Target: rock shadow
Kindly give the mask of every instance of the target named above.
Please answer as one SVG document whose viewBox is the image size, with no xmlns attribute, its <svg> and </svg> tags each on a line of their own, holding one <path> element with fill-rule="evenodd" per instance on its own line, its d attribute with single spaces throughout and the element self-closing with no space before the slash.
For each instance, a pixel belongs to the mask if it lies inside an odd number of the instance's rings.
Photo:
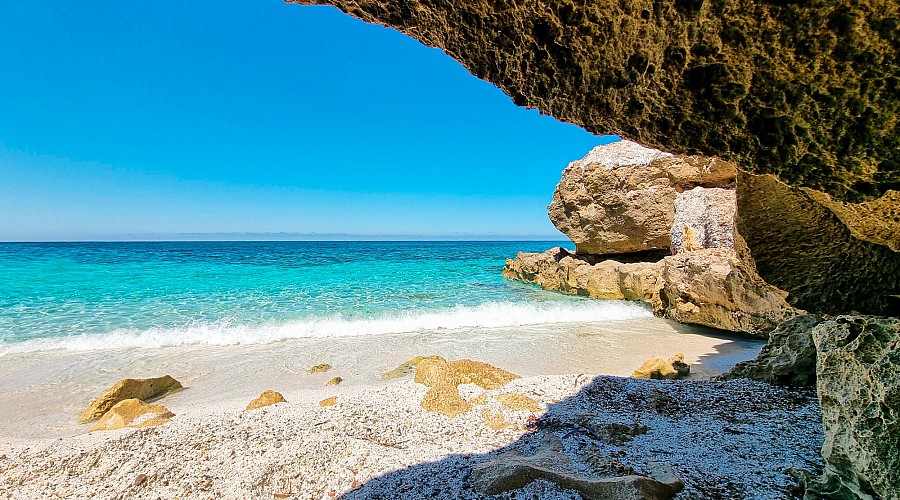
<svg viewBox="0 0 900 500">
<path fill-rule="evenodd" d="M 342 495 L 344 499 L 401 498 L 484 498 L 496 493 L 498 498 L 673 498 L 786 498 L 798 495 L 797 473 L 815 474 L 823 467 L 819 452 L 823 439 L 820 409 L 813 390 L 784 388 L 744 379 L 721 382 L 699 381 L 664 381 L 602 376 L 576 379 L 576 385 L 584 384 L 574 396 L 548 404 L 545 414 L 521 423 L 525 433 L 514 442 L 487 453 L 453 454 L 440 460 L 421 463 L 378 476 Z M 684 485 L 678 494 L 665 475 L 669 469 Z M 607 479 L 632 476 L 632 480 L 618 481 L 613 489 L 602 483 Z"/>
</svg>

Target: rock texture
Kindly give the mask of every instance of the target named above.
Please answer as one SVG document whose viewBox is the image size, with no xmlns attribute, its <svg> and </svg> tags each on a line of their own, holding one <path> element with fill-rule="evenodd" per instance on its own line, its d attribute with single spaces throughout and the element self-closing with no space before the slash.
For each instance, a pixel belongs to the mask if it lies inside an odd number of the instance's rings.
<svg viewBox="0 0 900 500">
<path fill-rule="evenodd" d="M 80 417 L 81 422 L 89 422 L 99 419 L 116 404 L 127 399 L 135 399 L 147 401 L 184 388 L 179 382 L 170 376 L 166 375 L 161 377 L 142 379 L 123 379 L 115 383 L 102 394 L 92 401 L 88 407 L 83 411 Z"/>
<path fill-rule="evenodd" d="M 768 341 L 756 359 L 738 363 L 732 370 L 717 379 L 722 380 L 729 380 L 737 378 L 746 378 L 785 386 L 816 386 L 816 349 L 812 337 L 813 328 L 824 320 L 818 315 L 804 315 L 787 320 L 770 333 Z"/>
<path fill-rule="evenodd" d="M 104 414 L 91 429 L 91 431 L 104 431 L 121 429 L 127 427 L 136 428 L 158 426 L 166 423 L 175 415 L 162 405 L 156 404 L 147 404 L 137 399 L 126 399 L 117 403 Z"/>
<path fill-rule="evenodd" d="M 620 262 L 612 259 L 602 260 L 596 257 L 574 255 L 561 248 L 555 248 L 541 254 L 519 253 L 515 259 L 508 259 L 504 271 L 504 277 L 538 284 L 544 289 L 604 299 L 641 300 L 650 304 L 656 315 L 682 322 L 703 325 L 726 330 L 765 335 L 783 321 L 797 314 L 796 310 L 787 304 L 783 292 L 765 283 L 729 249 L 706 249 L 669 256 L 655 262 Z"/>
<path fill-rule="evenodd" d="M 742 173 L 738 179 L 737 202 L 738 206 L 737 227 L 761 277 L 771 284 L 789 292 L 789 301 L 799 309 L 834 314 L 855 312 L 867 314 L 886 314 L 891 296 L 900 293 L 900 219 L 893 207 L 900 195 L 893 191 L 883 199 L 860 205 L 842 204 L 821 193 L 789 186 L 770 175 L 753 175 Z"/>
<path fill-rule="evenodd" d="M 876 494 L 887 500 L 900 499 L 900 318 L 856 317 L 843 316 L 821 324 L 813 330 L 813 338 L 818 353 L 817 368 L 817 388 L 821 404 L 825 433 L 822 455 L 826 461 L 826 470 L 817 487 L 819 493 L 828 498 L 857 495 Z"/>
<path fill-rule="evenodd" d="M 583 159 L 571 163 L 563 172 L 548 209 L 550 219 L 556 227 L 574 242 L 578 253 L 604 255 L 670 249 L 675 231 L 680 236 L 684 226 L 690 226 L 698 235 L 703 247 L 732 246 L 733 239 L 734 196 L 732 191 L 723 189 L 707 190 L 697 186 L 716 187 L 733 186 L 737 168 L 723 161 L 707 161 L 702 158 L 673 158 L 668 154 L 627 141 L 621 141 L 593 148 Z M 679 204 L 685 213 L 676 214 Z"/>
<path fill-rule="evenodd" d="M 278 392 L 270 390 L 265 390 L 261 395 L 253 400 L 247 405 L 246 410 L 252 410 L 279 403 L 287 402 L 286 401 L 283 396 Z"/>
<path fill-rule="evenodd" d="M 736 200 L 735 190 L 731 189 L 697 187 L 677 194 L 674 202 L 675 216 L 670 231 L 671 250 L 673 254 L 704 248 L 734 248 L 734 235 Z"/>
<path fill-rule="evenodd" d="M 690 365 L 684 362 L 684 354 L 678 353 L 667 361 L 657 357 L 651 358 L 646 361 L 636 370 L 632 373 L 631 377 L 636 378 L 643 378 L 664 380 L 674 380 L 686 376 L 690 373 Z"/>
<path fill-rule="evenodd" d="M 471 403 L 462 398 L 457 387 L 462 384 L 475 384 L 486 390 L 496 389 L 515 379 L 519 376 L 486 363 L 465 359 L 454 361 L 448 361 L 438 356 L 430 356 L 421 359 L 416 363 L 415 382 L 426 385 L 430 388 L 422 402 L 422 407 L 429 411 L 442 413 L 450 417 L 454 417 L 462 413 L 468 412 L 472 407 Z"/>
<path fill-rule="evenodd" d="M 671 467 L 652 462 L 649 477 L 636 475 L 615 475 L 607 473 L 605 477 L 597 473 L 587 474 L 574 468 L 569 458 L 562 450 L 563 445 L 559 438 L 552 434 L 546 434 L 543 442 L 532 448 L 530 454 L 518 449 L 508 450 L 486 461 L 473 466 L 470 480 L 477 489 L 488 495 L 496 495 L 521 488 L 538 479 L 550 481 L 564 488 L 578 491 L 586 499 L 624 499 L 667 500 L 683 489 L 683 484 L 675 475 Z M 594 462 L 600 461 L 604 457 L 594 457 Z"/>
<path fill-rule="evenodd" d="M 778 174 L 789 183 L 821 189 L 850 201 L 876 196 L 900 184 L 900 61 L 900 15 L 895 1 L 867 0 L 848 2 L 817 0 L 786 2 L 726 0 L 695 1 L 601 0 L 584 3 L 570 0 L 484 1 L 290 0 L 302 4 L 331 4 L 360 19 L 393 27 L 427 45 L 441 48 L 475 75 L 500 87 L 519 105 L 533 108 L 598 134 L 614 133 L 666 151 L 720 156 L 754 172 Z"/>
</svg>

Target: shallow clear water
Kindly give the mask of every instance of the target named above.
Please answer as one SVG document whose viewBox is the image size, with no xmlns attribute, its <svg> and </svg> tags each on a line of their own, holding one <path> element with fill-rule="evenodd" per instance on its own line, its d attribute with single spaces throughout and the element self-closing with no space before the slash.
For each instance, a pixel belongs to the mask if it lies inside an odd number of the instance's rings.
<svg viewBox="0 0 900 500">
<path fill-rule="evenodd" d="M 590 300 L 549 292 L 501 278 L 504 260 L 520 251 L 543 251 L 562 242 L 165 242 L 143 243 L 0 243 L 0 354 L 62 347 L 74 350 L 200 344 L 255 344 L 289 338 L 381 334 L 463 328 L 480 328 L 632 319 L 651 316 L 645 306 L 630 302 Z"/>
</svg>

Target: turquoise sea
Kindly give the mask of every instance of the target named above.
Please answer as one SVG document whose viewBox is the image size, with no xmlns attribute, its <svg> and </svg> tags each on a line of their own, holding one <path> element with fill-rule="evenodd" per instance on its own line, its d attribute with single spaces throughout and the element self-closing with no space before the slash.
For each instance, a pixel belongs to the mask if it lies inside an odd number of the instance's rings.
<svg viewBox="0 0 900 500">
<path fill-rule="evenodd" d="M 221 345 L 265 343 L 290 338 L 354 336 L 467 328 L 485 328 L 634 319 L 653 316 L 645 306 L 636 303 L 600 301 L 571 297 L 504 279 L 501 273 L 506 258 L 514 257 L 518 251 L 542 251 L 565 242 L 155 242 L 103 243 L 0 243 L 0 355 L 49 349 L 88 350 L 204 344 Z"/>
</svg>

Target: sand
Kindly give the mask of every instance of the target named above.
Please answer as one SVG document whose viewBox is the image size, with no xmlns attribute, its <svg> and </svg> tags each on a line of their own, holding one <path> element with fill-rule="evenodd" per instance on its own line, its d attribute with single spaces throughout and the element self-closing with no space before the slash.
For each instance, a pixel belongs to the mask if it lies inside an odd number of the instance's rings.
<svg viewBox="0 0 900 500">
<path fill-rule="evenodd" d="M 26 448 L 0 458 L 0 493 L 12 498 L 327 498 L 342 496 L 349 498 L 478 498 L 484 496 L 467 481 L 471 467 L 511 448 L 528 449 L 551 434 L 562 443 L 576 469 L 589 470 L 588 456 L 611 456 L 619 466 L 642 473 L 650 460 L 668 462 L 687 486 L 678 498 L 718 497 L 771 498 L 786 496 L 792 483 L 789 468 L 815 470 L 822 437 L 814 393 L 787 391 L 743 380 L 720 383 L 682 381 L 672 382 L 574 375 L 520 378 L 486 394 L 486 404 L 453 419 L 423 410 L 419 404 L 427 388 L 408 379 L 395 381 L 373 391 L 338 397 L 338 404 L 331 407 L 289 402 L 256 410 L 184 415 L 163 426 L 83 435 Z M 580 498 L 577 494 L 541 480 L 505 497 Z M 633 425 L 636 421 L 649 430 L 624 442 L 605 440 L 595 431 L 610 423 Z M 510 410 L 497 402 L 496 396 L 513 391 L 540 401 L 547 413 Z M 482 418 L 483 409 L 502 414 L 513 426 L 498 430 L 490 428 Z M 463 388 L 464 396 L 474 399 L 483 392 L 472 384 Z"/>
<path fill-rule="evenodd" d="M 469 331 L 447 331 L 416 335 L 302 339 L 247 346 L 162 348 L 150 350 L 22 353 L 0 358 L 0 497 L 128 498 L 373 498 L 483 497 L 466 479 L 473 464 L 486 460 L 507 447 L 525 446 L 540 433 L 553 433 L 574 450 L 588 441 L 639 474 L 652 457 L 671 464 L 687 485 L 681 499 L 721 490 L 746 498 L 780 497 L 793 482 L 787 468 L 815 469 L 822 435 L 815 395 L 788 392 L 745 381 L 714 383 L 701 381 L 755 355 L 763 343 L 655 319 L 626 322 Z M 414 356 L 431 354 L 484 361 L 524 376 L 487 393 L 471 383 L 460 387 L 462 396 L 475 404 L 473 409 L 455 418 L 425 411 L 420 405 L 427 388 L 408 377 L 384 382 L 379 375 Z M 89 426 L 77 424 L 77 414 L 94 397 L 119 378 L 172 374 L 188 388 L 158 401 L 177 415 L 161 427 L 88 433 Z M 595 375 L 627 375 L 650 356 L 667 356 L 681 351 L 693 366 L 693 380 L 675 383 L 602 377 Z M 653 429 L 619 448 L 599 443 L 565 421 L 583 421 L 587 414 L 604 421 L 643 421 Z M 686 402 L 674 415 L 657 414 L 639 403 L 656 387 Z M 577 494 L 539 480 L 509 497 L 578 498 Z M 539 413 L 502 405 L 498 396 L 513 391 L 539 401 Z M 279 391 L 288 402 L 250 411 L 243 408 L 266 388 Z M 307 369 L 323 362 L 334 366 L 326 373 L 307 375 Z M 318 401 L 337 395 L 337 405 L 321 407 Z M 337 387 L 324 384 L 336 375 L 346 380 Z"/>
</svg>

